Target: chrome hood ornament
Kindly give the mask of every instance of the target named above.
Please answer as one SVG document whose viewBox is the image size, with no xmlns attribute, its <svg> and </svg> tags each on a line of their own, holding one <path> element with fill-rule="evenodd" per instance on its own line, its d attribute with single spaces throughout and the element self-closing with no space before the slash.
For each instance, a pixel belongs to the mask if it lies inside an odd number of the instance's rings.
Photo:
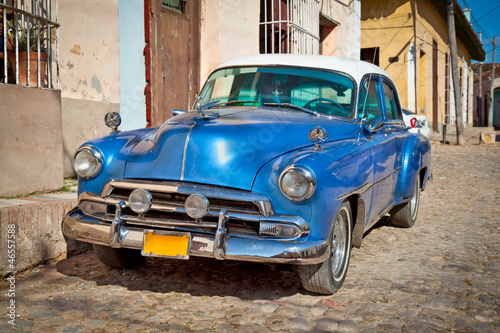
<svg viewBox="0 0 500 333">
<path fill-rule="evenodd" d="M 105 115 L 105 122 L 106 126 L 112 129 L 112 133 L 114 133 L 119 132 L 118 127 L 120 126 L 121 122 L 121 117 L 119 113 L 117 112 L 110 112 Z"/>
<path fill-rule="evenodd" d="M 314 128 L 309 131 L 309 140 L 313 143 L 315 144 L 315 150 L 317 151 L 321 150 L 321 148 L 320 144 L 326 141 L 328 137 L 328 132 L 319 126 Z"/>
</svg>

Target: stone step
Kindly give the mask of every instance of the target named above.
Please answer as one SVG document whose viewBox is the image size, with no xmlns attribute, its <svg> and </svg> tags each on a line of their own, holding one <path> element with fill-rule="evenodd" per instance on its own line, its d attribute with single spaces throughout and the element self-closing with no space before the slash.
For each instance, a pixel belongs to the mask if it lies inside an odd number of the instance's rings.
<svg viewBox="0 0 500 333">
<path fill-rule="evenodd" d="M 62 235 L 61 226 L 63 218 L 68 211 L 77 205 L 77 194 L 70 192 L 44 194 L 12 199 L 0 199 L 0 276 L 4 276 L 13 272 L 19 272 L 45 261 L 56 258 L 69 252 L 81 251 L 89 246 L 85 243 L 67 239 Z"/>
</svg>

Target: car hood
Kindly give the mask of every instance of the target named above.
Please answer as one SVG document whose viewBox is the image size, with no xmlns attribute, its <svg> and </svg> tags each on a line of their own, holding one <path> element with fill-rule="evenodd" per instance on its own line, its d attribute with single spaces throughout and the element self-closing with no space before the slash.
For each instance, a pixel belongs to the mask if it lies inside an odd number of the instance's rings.
<svg viewBox="0 0 500 333">
<path fill-rule="evenodd" d="M 270 160 L 287 152 L 312 145 L 308 138 L 309 131 L 317 126 L 324 128 L 328 133 L 328 141 L 340 140 L 354 137 L 356 133 L 355 123 L 323 117 L 316 117 L 309 114 L 294 111 L 257 109 L 245 110 L 238 109 L 238 112 L 202 119 L 195 113 L 188 113 L 172 118 L 161 126 L 157 131 L 144 139 L 134 147 L 128 158 L 124 172 L 124 178 L 174 180 L 223 186 L 247 190 L 251 190 L 254 179 L 260 168 Z"/>
</svg>

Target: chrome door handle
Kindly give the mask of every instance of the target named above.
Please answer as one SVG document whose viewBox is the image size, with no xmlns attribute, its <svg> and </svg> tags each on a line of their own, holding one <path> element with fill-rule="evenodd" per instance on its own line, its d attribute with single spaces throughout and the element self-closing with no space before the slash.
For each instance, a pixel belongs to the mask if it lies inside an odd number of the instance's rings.
<svg viewBox="0 0 500 333">
<path fill-rule="evenodd" d="M 389 134 L 396 131 L 396 129 L 392 127 L 386 127 L 385 130 L 386 133 Z"/>
</svg>

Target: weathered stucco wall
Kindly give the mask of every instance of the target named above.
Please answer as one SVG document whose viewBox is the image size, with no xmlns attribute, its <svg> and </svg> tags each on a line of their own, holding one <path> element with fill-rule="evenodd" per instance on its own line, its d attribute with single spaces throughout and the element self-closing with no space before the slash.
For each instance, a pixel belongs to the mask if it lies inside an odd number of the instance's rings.
<svg viewBox="0 0 500 333">
<path fill-rule="evenodd" d="M 107 129 L 102 125 L 104 116 L 107 111 L 118 111 L 120 99 L 119 70 L 119 41 L 118 0 L 101 1 L 97 0 L 82 1 L 63 1 L 59 3 L 59 14 L 61 27 L 59 31 L 60 41 L 60 85 L 62 97 L 63 137 L 64 144 L 65 176 L 73 175 L 74 171 L 70 166 L 74 151 L 84 142 L 96 136 L 104 135 L 108 133 Z"/>
<path fill-rule="evenodd" d="M 200 83 L 203 84 L 211 71 L 219 64 L 224 61 L 242 55 L 259 54 L 259 31 L 260 9 L 260 0 L 221 0 L 217 1 L 202 1 L 201 44 L 201 68 Z"/>
<path fill-rule="evenodd" d="M 0 197 L 5 197 L 29 194 L 34 192 L 60 189 L 63 185 L 62 148 L 61 99 L 60 91 L 54 90 L 45 90 L 4 84 L 0 84 L 0 175 Z"/>
<path fill-rule="evenodd" d="M 359 59 L 360 55 L 361 31 L 360 21 L 361 13 L 361 0 L 340 0 L 336 1 L 328 0 L 320 0 L 320 11 L 323 16 L 338 23 L 334 33 L 335 35 L 332 46 L 327 49 L 330 50 L 322 55 L 327 55 Z"/>
</svg>

